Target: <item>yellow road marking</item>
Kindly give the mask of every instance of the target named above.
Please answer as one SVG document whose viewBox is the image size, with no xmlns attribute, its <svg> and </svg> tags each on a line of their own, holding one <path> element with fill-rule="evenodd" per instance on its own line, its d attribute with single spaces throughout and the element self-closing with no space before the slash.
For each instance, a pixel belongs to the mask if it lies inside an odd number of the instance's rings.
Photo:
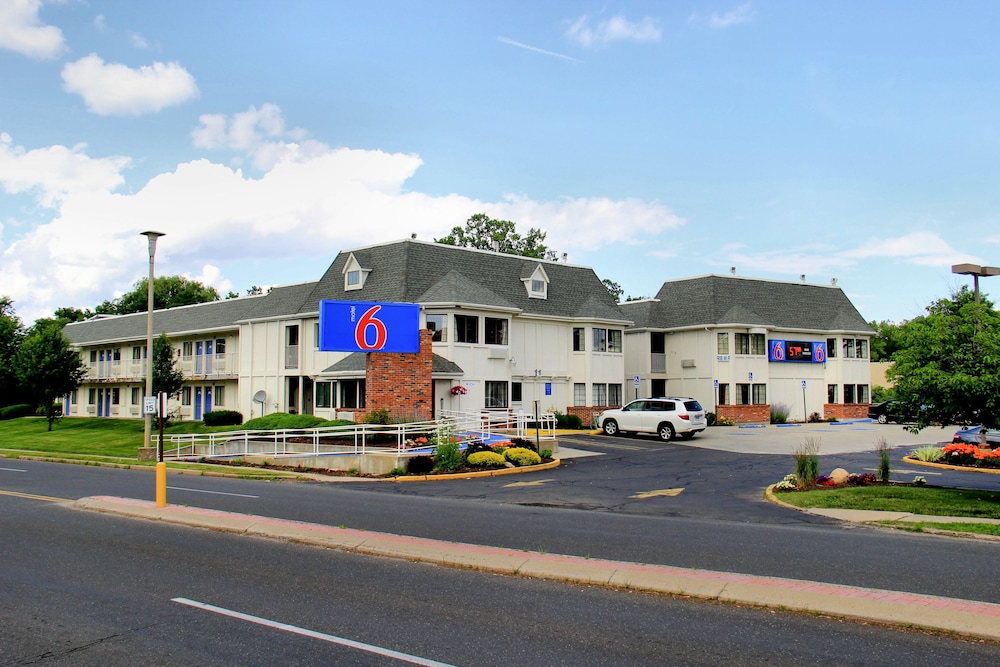
<svg viewBox="0 0 1000 667">
<path fill-rule="evenodd" d="M 554 481 L 554 479 L 545 479 L 543 480 L 539 480 L 524 482 L 517 482 L 508 484 L 503 486 L 503 488 L 520 487 L 540 486 L 541 485 L 548 482 Z"/>
<path fill-rule="evenodd" d="M 23 493 L 11 491 L 0 490 L 0 495 L 6 495 L 29 499 L 53 502 L 58 502 L 62 503 L 75 502 L 71 499 L 69 499 L 54 497 Z"/>
<path fill-rule="evenodd" d="M 630 498 L 643 499 L 654 497 L 676 497 L 684 490 L 684 486 L 680 488 L 666 489 L 643 492 L 630 496 Z"/>
</svg>

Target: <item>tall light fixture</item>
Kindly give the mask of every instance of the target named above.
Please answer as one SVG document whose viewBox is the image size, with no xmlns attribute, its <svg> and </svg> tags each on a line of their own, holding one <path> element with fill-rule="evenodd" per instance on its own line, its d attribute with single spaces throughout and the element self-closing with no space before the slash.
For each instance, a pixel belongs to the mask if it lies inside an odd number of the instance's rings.
<svg viewBox="0 0 1000 667">
<path fill-rule="evenodd" d="M 987 277 L 1000 275 L 1000 267 L 981 266 L 969 263 L 952 265 L 951 269 L 952 273 L 962 275 L 969 275 L 973 276 L 975 301 L 978 305 L 980 302 L 979 277 Z"/>
<path fill-rule="evenodd" d="M 154 394 L 152 390 L 153 378 L 153 320 L 154 298 L 154 261 L 157 239 L 166 234 L 156 231 L 145 231 L 140 234 L 148 238 L 149 271 L 148 278 L 147 307 L 146 365 L 145 397 L 150 397 Z M 150 452 L 151 437 L 151 429 L 152 415 L 147 412 L 144 400 L 144 446 L 146 454 Z"/>
</svg>

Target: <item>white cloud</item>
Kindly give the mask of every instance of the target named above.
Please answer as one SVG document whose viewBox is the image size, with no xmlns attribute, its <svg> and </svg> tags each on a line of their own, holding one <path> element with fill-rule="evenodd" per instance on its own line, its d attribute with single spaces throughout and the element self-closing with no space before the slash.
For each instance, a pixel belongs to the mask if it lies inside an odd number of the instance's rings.
<svg viewBox="0 0 1000 667">
<path fill-rule="evenodd" d="M 97 31 L 102 32 L 107 31 L 107 24 L 105 16 L 103 14 L 99 14 L 93 19 L 92 24 Z"/>
<path fill-rule="evenodd" d="M 752 2 L 749 0 L 730 11 L 722 14 L 713 11 L 708 23 L 714 28 L 727 28 L 736 25 L 746 23 L 751 21 L 756 13 L 752 8 Z"/>
<path fill-rule="evenodd" d="M 141 35 L 137 33 L 130 33 L 129 37 L 132 44 L 135 48 L 142 49 L 144 50 L 150 48 L 147 42 Z"/>
<path fill-rule="evenodd" d="M 64 36 L 59 28 L 43 24 L 39 18 L 38 13 L 42 4 L 41 0 L 4 0 L 0 5 L 0 47 L 36 58 L 55 58 L 65 50 Z"/>
<path fill-rule="evenodd" d="M 206 114 L 199 117 L 201 125 L 191 132 L 194 145 L 199 148 L 232 150 L 252 156 L 254 166 L 263 171 L 268 170 L 289 154 L 293 147 L 300 153 L 308 153 L 314 142 L 307 142 L 303 145 L 283 143 L 283 139 L 300 140 L 307 134 L 301 129 L 286 130 L 284 118 L 280 108 L 273 104 L 264 104 L 259 109 L 252 105 L 247 111 L 237 113 L 230 117 L 220 114 Z M 315 144 L 320 151 L 326 147 Z"/>
<path fill-rule="evenodd" d="M 62 75 L 65 91 L 81 95 L 89 110 L 100 115 L 136 115 L 159 111 L 165 107 L 179 104 L 198 97 L 199 93 L 194 77 L 178 64 L 155 62 L 151 65 L 133 69 L 119 63 L 106 63 L 95 53 L 63 66 Z"/>
<path fill-rule="evenodd" d="M 649 17 L 645 17 L 637 21 L 631 21 L 620 15 L 599 23 L 592 28 L 590 16 L 584 15 L 572 23 L 565 35 L 570 39 L 588 48 L 616 41 L 652 42 L 660 41 L 662 33 L 655 20 Z"/>
<path fill-rule="evenodd" d="M 423 163 L 417 155 L 329 147 L 314 141 L 303 145 L 260 139 L 287 134 L 277 109 L 248 113 L 245 125 L 223 118 L 224 133 L 216 121 L 202 121 L 204 143 L 212 145 L 255 147 L 267 142 L 278 146 L 276 162 L 257 179 L 239 170 L 205 159 L 182 163 L 169 173 L 160 173 L 135 193 L 115 193 L 123 158 L 90 158 L 81 151 L 49 146 L 20 154 L 67 155 L 95 170 L 98 164 L 108 170 L 103 179 L 82 179 L 87 187 L 50 183 L 20 188 L 56 204 L 51 220 L 20 236 L 0 251 L 0 286 L 18 302 L 18 313 L 28 322 L 64 305 L 90 307 L 128 288 L 148 270 L 143 229 L 156 229 L 167 234 L 157 246 L 157 273 L 191 275 L 225 292 L 232 288 L 233 273 L 256 261 L 327 262 L 342 249 L 408 237 L 413 233 L 426 240 L 442 235 L 477 211 L 517 221 L 520 228 L 538 227 L 548 231 L 547 245 L 571 254 L 606 247 L 610 239 L 633 244 L 684 222 L 664 206 L 631 199 L 580 198 L 541 202 L 517 195 L 491 203 L 457 195 L 435 196 L 407 190 L 406 184 Z M 263 275 L 252 282 L 273 282 L 277 276 Z"/>
<path fill-rule="evenodd" d="M 100 191 L 112 191 L 123 183 L 122 170 L 131 163 L 127 157 L 91 158 L 84 153 L 85 145 L 80 145 L 70 148 L 58 145 L 26 151 L 23 146 L 15 146 L 9 134 L 0 132 L 0 184 L 7 193 L 32 193 L 40 205 L 52 208 L 71 194 Z"/>
</svg>

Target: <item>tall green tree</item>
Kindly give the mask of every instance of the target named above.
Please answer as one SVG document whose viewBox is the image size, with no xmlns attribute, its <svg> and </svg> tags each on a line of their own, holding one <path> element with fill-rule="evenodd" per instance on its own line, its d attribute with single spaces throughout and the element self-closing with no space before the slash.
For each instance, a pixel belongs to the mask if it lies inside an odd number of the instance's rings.
<svg viewBox="0 0 1000 667">
<path fill-rule="evenodd" d="M 603 279 L 602 282 L 608 290 L 616 302 L 621 302 L 622 297 L 624 294 L 624 289 L 617 283 L 609 279 Z"/>
<path fill-rule="evenodd" d="M 875 332 L 870 344 L 871 362 L 887 362 L 892 360 L 895 353 L 903 347 L 903 335 L 902 330 L 905 323 L 899 324 L 884 320 L 877 322 L 873 320 L 869 324 Z"/>
<path fill-rule="evenodd" d="M 165 332 L 154 339 L 152 363 L 153 391 L 154 395 L 163 392 L 171 396 L 176 395 L 182 387 L 184 380 L 182 372 L 177 368 L 174 350 Z"/>
<path fill-rule="evenodd" d="M 43 407 L 50 432 L 56 417 L 55 403 L 58 399 L 78 388 L 86 372 L 86 367 L 78 353 L 70 348 L 70 342 L 62 332 L 62 324 L 53 320 L 39 320 L 30 330 L 21 345 L 15 360 L 15 372 L 19 381 L 35 404 Z"/>
<path fill-rule="evenodd" d="M 439 243 L 488 250 L 494 250 L 503 253 L 543 259 L 556 260 L 558 255 L 544 244 L 546 232 L 532 227 L 524 237 L 516 231 L 516 224 L 510 221 L 492 219 L 483 213 L 478 213 L 471 216 L 463 227 L 455 226 L 449 235 L 433 241 Z"/>
<path fill-rule="evenodd" d="M 214 301 L 219 300 L 219 294 L 214 288 L 181 276 L 162 276 L 154 279 L 153 289 L 154 295 L 154 310 Z M 148 297 L 148 278 L 142 278 L 134 284 L 133 289 L 122 295 L 119 299 L 104 302 L 95 309 L 98 314 L 117 314 L 121 315 L 147 311 Z"/>
<path fill-rule="evenodd" d="M 918 415 L 917 429 L 933 423 L 972 423 L 994 428 L 1000 424 L 1000 315 L 986 297 L 977 305 L 973 293 L 964 287 L 947 299 L 940 299 L 926 308 L 927 314 L 913 319 L 901 326 L 902 346 L 894 352 L 894 362 L 887 372 L 887 378 L 895 383 L 896 399 L 902 401 L 912 413 Z"/>
<path fill-rule="evenodd" d="M 25 334 L 24 327 L 13 306 L 13 302 L 8 296 L 0 296 L 0 407 L 24 401 L 18 401 L 19 383 L 15 373 L 15 359 Z"/>
</svg>

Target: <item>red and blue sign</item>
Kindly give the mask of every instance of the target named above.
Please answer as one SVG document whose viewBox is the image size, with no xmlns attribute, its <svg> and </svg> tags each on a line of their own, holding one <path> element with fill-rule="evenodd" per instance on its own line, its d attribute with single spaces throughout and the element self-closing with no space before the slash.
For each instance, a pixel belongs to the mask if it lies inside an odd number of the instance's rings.
<svg viewBox="0 0 1000 667">
<path fill-rule="evenodd" d="M 769 340 L 768 357 L 770 362 L 793 362 L 824 363 L 827 359 L 825 342 Z"/>
<path fill-rule="evenodd" d="M 420 304 L 354 302 L 322 300 L 319 309 L 319 350 L 324 351 L 417 353 L 420 348 Z"/>
</svg>

